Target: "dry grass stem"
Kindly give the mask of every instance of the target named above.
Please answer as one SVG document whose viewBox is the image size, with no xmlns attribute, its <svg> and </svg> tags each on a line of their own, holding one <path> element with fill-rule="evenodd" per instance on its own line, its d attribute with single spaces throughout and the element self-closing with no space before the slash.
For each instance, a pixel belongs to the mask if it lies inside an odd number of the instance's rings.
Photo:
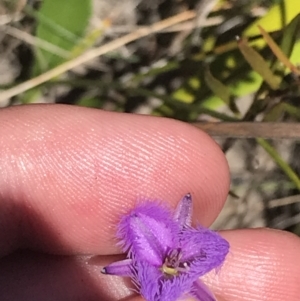
<svg viewBox="0 0 300 301">
<path fill-rule="evenodd" d="M 97 57 L 107 53 L 115 50 L 131 42 L 135 41 L 139 39 L 147 36 L 151 34 L 159 32 L 169 27 L 182 22 L 195 18 L 196 15 L 194 11 L 186 11 L 177 15 L 161 21 L 149 26 L 135 31 L 124 36 L 114 40 L 104 45 L 94 49 L 92 49 L 79 56 L 56 67 L 34 78 L 20 84 L 10 89 L 5 90 L 4 92 L 0 93 L 0 102 L 6 101 L 8 99 L 35 87 L 61 75 L 62 74 L 83 64 Z"/>
<path fill-rule="evenodd" d="M 61 48 L 57 47 L 57 46 L 33 36 L 29 34 L 23 30 L 20 30 L 14 27 L 9 26 L 5 26 L 5 33 L 16 38 L 28 44 L 35 46 L 39 46 L 39 47 L 52 53 L 64 58 L 68 58 L 70 57 L 70 53 Z"/>
<path fill-rule="evenodd" d="M 295 196 L 291 196 L 278 199 L 275 199 L 268 202 L 268 208 L 273 208 L 283 206 L 289 205 L 297 203 L 300 203 L 300 195 L 293 195 Z"/>
<path fill-rule="evenodd" d="M 177 24 L 170 27 L 164 29 L 159 32 L 161 32 L 165 33 L 166 32 L 178 32 L 192 30 L 196 28 L 197 24 L 193 21 L 188 21 L 181 24 Z M 146 28 L 145 26 L 112 26 L 106 30 L 109 34 L 113 33 L 114 34 L 124 34 L 130 32 L 134 30 L 138 30 Z M 205 27 L 216 26 L 220 24 L 224 21 L 224 18 L 220 16 L 215 16 L 217 17 L 213 17 L 203 20 L 202 24 L 198 24 L 199 27 Z"/>
</svg>

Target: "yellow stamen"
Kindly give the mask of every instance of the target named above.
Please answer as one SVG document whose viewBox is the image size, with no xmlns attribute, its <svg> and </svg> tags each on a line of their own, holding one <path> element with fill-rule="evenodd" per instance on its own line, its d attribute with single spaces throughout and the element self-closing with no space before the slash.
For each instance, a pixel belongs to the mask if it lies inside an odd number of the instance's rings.
<svg viewBox="0 0 300 301">
<path fill-rule="evenodd" d="M 174 276 L 178 274 L 178 270 L 174 268 L 169 267 L 164 264 L 163 263 L 162 269 L 161 267 L 162 272 L 168 275 L 170 275 Z"/>
</svg>

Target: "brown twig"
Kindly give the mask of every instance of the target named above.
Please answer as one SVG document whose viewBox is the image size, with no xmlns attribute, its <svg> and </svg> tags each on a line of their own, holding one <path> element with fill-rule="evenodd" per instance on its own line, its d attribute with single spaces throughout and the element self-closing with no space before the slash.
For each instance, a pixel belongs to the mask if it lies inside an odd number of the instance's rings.
<svg viewBox="0 0 300 301">
<path fill-rule="evenodd" d="M 246 138 L 257 138 L 259 137 L 269 139 L 300 139 L 300 123 L 263 122 L 219 122 L 205 123 L 200 122 L 192 124 L 202 130 L 213 136 L 223 137 Z"/>
</svg>

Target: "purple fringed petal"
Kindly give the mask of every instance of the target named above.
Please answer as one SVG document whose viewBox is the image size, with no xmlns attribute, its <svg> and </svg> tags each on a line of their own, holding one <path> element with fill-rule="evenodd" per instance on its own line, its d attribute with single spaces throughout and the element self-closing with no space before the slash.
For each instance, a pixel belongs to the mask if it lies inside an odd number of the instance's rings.
<svg viewBox="0 0 300 301">
<path fill-rule="evenodd" d="M 198 300 L 201 301 L 216 301 L 216 299 L 215 297 L 208 287 L 200 280 L 196 280 L 193 284 L 191 289 L 190 294 Z"/>
<path fill-rule="evenodd" d="M 192 199 L 190 194 L 188 192 L 179 203 L 177 206 L 176 211 L 175 209 L 174 219 L 178 224 L 181 229 L 186 228 L 191 226 L 192 218 Z"/>
<path fill-rule="evenodd" d="M 172 248 L 178 244 L 177 234 L 180 227 L 175 223 L 169 210 L 160 204 L 154 203 L 153 202 L 139 205 L 127 215 L 123 217 L 119 225 L 117 235 L 121 241 L 121 245 L 124 251 L 129 251 L 129 255 L 133 253 L 137 259 L 146 261 L 156 266 L 161 266 L 164 260 L 164 256 L 168 249 Z"/>
<path fill-rule="evenodd" d="M 188 274 L 183 274 L 179 277 L 171 277 L 167 278 L 160 270 L 147 263 L 138 261 L 134 263 L 136 273 L 135 273 L 134 277 L 134 283 L 137 283 L 138 288 L 141 295 L 148 301 L 175 301 L 179 299 L 184 293 L 188 293 L 191 289 L 192 283 Z"/>
<path fill-rule="evenodd" d="M 127 277 L 131 277 L 132 275 L 132 260 L 130 259 L 126 259 L 124 260 L 115 262 L 103 268 L 101 272 L 104 274 L 114 275 Z"/>
<path fill-rule="evenodd" d="M 181 260 L 188 263 L 190 267 L 189 274 L 193 276 L 199 277 L 222 264 L 229 250 L 229 243 L 218 234 L 218 233 L 199 226 L 195 229 L 187 229 L 180 233 L 180 244 L 183 252 L 183 256 Z"/>
</svg>

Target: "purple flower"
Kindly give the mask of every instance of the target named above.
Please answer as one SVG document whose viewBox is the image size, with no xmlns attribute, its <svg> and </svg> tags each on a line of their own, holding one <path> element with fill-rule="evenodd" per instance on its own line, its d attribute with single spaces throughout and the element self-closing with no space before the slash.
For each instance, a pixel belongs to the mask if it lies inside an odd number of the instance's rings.
<svg viewBox="0 0 300 301">
<path fill-rule="evenodd" d="M 179 203 L 173 215 L 163 204 L 155 202 L 147 202 L 138 206 L 122 218 L 118 228 L 117 236 L 120 241 L 120 245 L 124 252 L 127 252 L 127 259 L 110 264 L 103 269 L 102 273 L 107 274 L 131 277 L 142 296 L 148 301 L 175 301 L 181 297 L 189 295 L 200 301 L 215 301 L 216 299 L 206 286 L 198 278 L 222 264 L 229 250 L 229 243 L 215 232 L 200 226 L 191 228 L 192 210 L 192 197 L 188 193 Z"/>
</svg>

